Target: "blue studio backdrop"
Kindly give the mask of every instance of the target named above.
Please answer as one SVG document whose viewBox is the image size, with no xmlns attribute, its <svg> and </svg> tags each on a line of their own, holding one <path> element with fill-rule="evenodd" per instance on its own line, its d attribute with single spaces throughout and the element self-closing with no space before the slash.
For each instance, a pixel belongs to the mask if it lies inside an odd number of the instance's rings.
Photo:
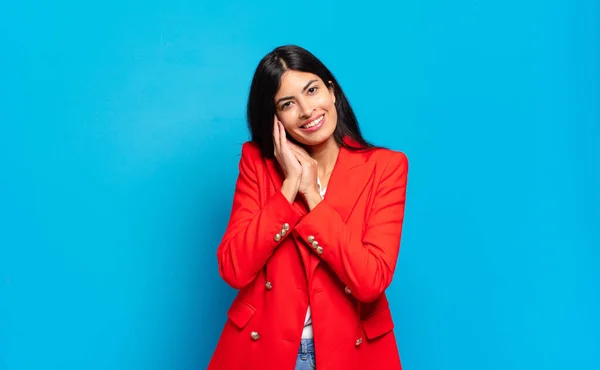
<svg viewBox="0 0 600 370">
<path fill-rule="evenodd" d="M 594 0 L 519 1 L 431 0 L 415 2 L 143 1 L 25 1 L 3 1 L 0 10 L 0 370 L 172 370 L 203 369 L 207 366 L 235 292 L 219 278 L 215 252 L 228 220 L 242 142 L 249 139 L 245 124 L 245 105 L 253 70 L 262 56 L 280 44 L 299 44 L 316 54 L 336 75 L 353 105 L 367 140 L 407 153 L 410 167 L 404 234 L 395 279 L 388 290 L 403 366 L 408 370 L 596 370 L 600 368 L 600 166 L 600 4 Z"/>
</svg>

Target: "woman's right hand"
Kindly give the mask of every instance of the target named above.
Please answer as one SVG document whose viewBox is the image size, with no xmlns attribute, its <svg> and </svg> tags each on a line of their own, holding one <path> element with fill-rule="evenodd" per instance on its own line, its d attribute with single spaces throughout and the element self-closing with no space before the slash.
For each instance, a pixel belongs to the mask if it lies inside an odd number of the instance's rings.
<svg viewBox="0 0 600 370">
<path fill-rule="evenodd" d="M 281 191 L 291 204 L 294 200 L 298 191 L 302 174 L 302 167 L 292 150 L 287 142 L 286 132 L 282 123 L 278 120 L 276 114 L 274 117 L 273 139 L 274 145 L 274 155 L 284 173 L 285 177 Z"/>
</svg>

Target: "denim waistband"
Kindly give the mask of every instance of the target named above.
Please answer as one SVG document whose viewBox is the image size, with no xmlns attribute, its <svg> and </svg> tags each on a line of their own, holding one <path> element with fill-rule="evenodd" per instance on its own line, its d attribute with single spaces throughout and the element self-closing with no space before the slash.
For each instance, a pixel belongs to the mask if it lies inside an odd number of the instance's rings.
<svg viewBox="0 0 600 370">
<path fill-rule="evenodd" d="M 299 353 L 305 353 L 303 354 L 310 353 L 314 353 L 314 341 L 311 337 L 307 339 L 301 339 L 299 350 Z"/>
</svg>

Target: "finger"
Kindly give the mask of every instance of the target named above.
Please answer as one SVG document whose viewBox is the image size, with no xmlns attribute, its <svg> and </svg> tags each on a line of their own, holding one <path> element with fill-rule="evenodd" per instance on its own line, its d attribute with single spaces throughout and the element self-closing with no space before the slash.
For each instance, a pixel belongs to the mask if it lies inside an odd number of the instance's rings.
<svg viewBox="0 0 600 370">
<path fill-rule="evenodd" d="M 279 127 L 277 117 L 278 116 L 274 115 L 273 128 L 273 136 L 274 150 L 277 151 L 279 150 Z"/>
<path fill-rule="evenodd" d="M 295 150 L 295 152 L 301 155 L 305 158 L 309 157 L 308 153 L 303 148 L 296 144 L 291 142 L 289 142 L 288 145 Z"/>
<path fill-rule="evenodd" d="M 299 152 L 305 154 L 305 156 L 309 156 L 307 151 L 302 147 L 297 144 L 293 143 L 290 142 L 289 145 L 294 146 L 297 150 Z"/>
<path fill-rule="evenodd" d="M 300 150 L 298 146 L 292 144 L 290 147 L 293 153 L 296 158 L 301 164 L 305 165 L 309 163 L 309 158 Z"/>
<path fill-rule="evenodd" d="M 303 148 L 296 144 L 289 141 L 288 141 L 287 145 L 291 148 L 292 148 L 296 156 L 300 156 L 304 158 L 308 157 L 303 149 Z"/>
<path fill-rule="evenodd" d="M 285 129 L 283 125 L 280 121 L 277 121 L 279 126 L 280 142 L 280 147 L 283 147 L 286 143 L 286 133 Z"/>
</svg>

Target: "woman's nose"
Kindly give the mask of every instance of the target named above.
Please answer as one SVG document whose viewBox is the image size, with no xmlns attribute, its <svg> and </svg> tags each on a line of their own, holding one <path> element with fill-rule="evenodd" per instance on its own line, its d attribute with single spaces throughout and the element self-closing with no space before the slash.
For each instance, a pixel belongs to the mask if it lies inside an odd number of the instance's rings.
<svg viewBox="0 0 600 370">
<path fill-rule="evenodd" d="M 305 104 L 306 105 L 301 105 L 300 110 L 302 119 L 303 118 L 305 118 L 310 117 L 313 111 L 317 109 L 315 108 L 311 108 L 309 105 Z"/>
</svg>

